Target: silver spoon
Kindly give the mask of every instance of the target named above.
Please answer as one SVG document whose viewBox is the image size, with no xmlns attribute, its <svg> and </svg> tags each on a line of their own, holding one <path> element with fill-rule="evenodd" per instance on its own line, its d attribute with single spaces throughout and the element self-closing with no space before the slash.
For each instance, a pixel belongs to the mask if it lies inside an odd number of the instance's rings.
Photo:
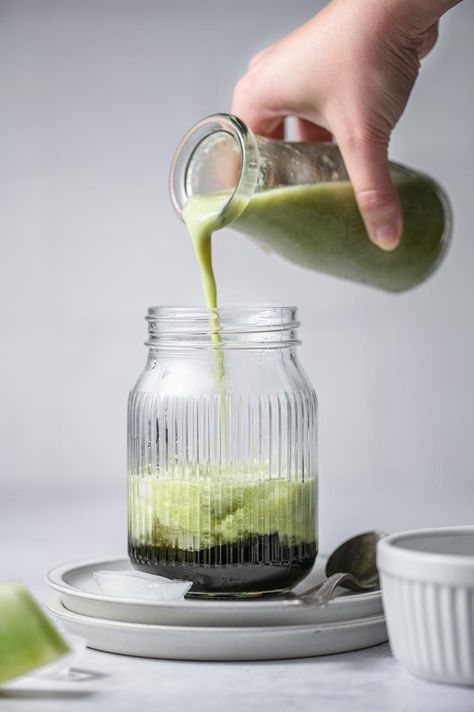
<svg viewBox="0 0 474 712">
<path fill-rule="evenodd" d="M 328 578 L 296 597 L 305 603 L 316 603 L 321 606 L 326 606 L 334 595 L 335 590 L 339 585 L 354 591 L 368 591 L 378 589 L 380 585 L 378 573 L 376 566 L 376 549 L 378 541 L 387 535 L 380 531 L 369 531 L 351 538 L 340 545 L 329 557 L 326 564 L 326 574 Z"/>
</svg>

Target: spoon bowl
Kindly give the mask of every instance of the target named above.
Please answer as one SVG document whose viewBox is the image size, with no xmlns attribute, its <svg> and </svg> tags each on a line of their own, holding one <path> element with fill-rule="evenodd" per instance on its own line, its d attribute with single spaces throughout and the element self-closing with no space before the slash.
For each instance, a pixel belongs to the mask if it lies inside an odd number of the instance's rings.
<svg viewBox="0 0 474 712">
<path fill-rule="evenodd" d="M 341 544 L 329 557 L 326 564 L 326 576 L 330 577 L 335 574 L 346 573 L 352 575 L 339 584 L 351 590 L 356 591 L 379 588 L 380 584 L 376 561 L 376 553 L 377 543 L 387 535 L 380 531 L 368 531 L 349 539 Z"/>
<path fill-rule="evenodd" d="M 315 603 L 323 607 L 327 605 L 333 596 L 337 587 L 342 586 L 353 591 L 370 591 L 377 590 L 380 586 L 378 571 L 376 565 L 376 550 L 378 541 L 387 535 L 380 531 L 368 531 L 343 542 L 329 557 L 326 564 L 326 573 L 327 579 L 297 597 L 303 603 Z"/>
</svg>

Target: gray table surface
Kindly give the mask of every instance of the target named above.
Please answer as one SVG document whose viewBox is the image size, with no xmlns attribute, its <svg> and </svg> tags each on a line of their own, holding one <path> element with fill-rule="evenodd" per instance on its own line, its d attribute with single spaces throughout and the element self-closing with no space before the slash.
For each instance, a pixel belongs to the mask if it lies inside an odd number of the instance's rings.
<svg viewBox="0 0 474 712">
<path fill-rule="evenodd" d="M 239 663 L 205 663 L 151 660 L 109 654 L 88 650 L 77 664 L 77 679 L 58 683 L 26 677 L 0 689 L 0 712 L 85 710 L 101 712 L 157 709 L 169 711 L 190 709 L 196 712 L 243 712 L 277 712 L 295 708 L 302 712 L 317 710 L 363 712 L 472 712 L 474 708 L 474 690 L 438 685 L 416 679 L 403 670 L 391 656 L 389 646 L 385 644 L 359 652 L 299 660 Z M 48 591 L 43 581 L 45 571 L 59 563 L 124 551 L 124 503 L 119 494 L 98 490 L 93 496 L 80 493 L 16 492 L 2 493 L 0 504 L 1 578 L 23 580 L 43 602 L 47 599 Z"/>
</svg>

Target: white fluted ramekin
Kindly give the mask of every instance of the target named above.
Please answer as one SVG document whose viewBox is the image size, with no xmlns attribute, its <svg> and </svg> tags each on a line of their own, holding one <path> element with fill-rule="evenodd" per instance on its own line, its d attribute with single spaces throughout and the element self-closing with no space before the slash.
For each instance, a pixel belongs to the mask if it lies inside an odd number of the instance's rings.
<svg viewBox="0 0 474 712">
<path fill-rule="evenodd" d="M 391 648 L 395 657 L 413 674 L 436 681 L 457 684 L 474 685 L 474 526 L 419 530 L 390 535 L 379 542 L 377 552 L 377 564 L 381 578 L 383 600 Z"/>
</svg>

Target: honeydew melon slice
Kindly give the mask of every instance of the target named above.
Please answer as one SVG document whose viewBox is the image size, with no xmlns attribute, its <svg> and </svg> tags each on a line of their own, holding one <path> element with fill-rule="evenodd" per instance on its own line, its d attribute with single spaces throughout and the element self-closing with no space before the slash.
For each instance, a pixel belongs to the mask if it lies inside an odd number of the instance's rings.
<svg viewBox="0 0 474 712">
<path fill-rule="evenodd" d="M 28 590 L 23 584 L 16 582 L 0 583 L 0 684 L 48 663 L 69 652 L 70 648 L 57 630 L 40 608 Z"/>
</svg>

